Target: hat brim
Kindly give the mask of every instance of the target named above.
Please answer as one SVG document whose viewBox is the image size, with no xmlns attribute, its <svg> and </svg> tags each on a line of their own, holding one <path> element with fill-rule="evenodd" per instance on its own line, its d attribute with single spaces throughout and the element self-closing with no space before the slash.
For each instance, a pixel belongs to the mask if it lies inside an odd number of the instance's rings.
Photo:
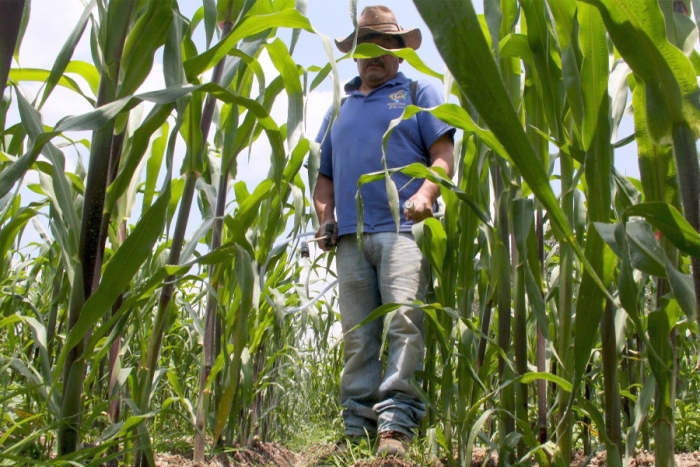
<svg viewBox="0 0 700 467">
<path fill-rule="evenodd" d="M 393 32 L 384 31 L 366 27 L 360 27 L 357 31 L 352 33 L 344 39 L 336 39 L 335 42 L 337 47 L 341 52 L 346 53 L 351 51 L 355 36 L 362 37 L 371 34 L 375 34 L 390 35 L 399 37 L 403 40 L 405 47 L 417 50 L 420 46 L 422 42 L 422 32 L 417 28 Z"/>
</svg>

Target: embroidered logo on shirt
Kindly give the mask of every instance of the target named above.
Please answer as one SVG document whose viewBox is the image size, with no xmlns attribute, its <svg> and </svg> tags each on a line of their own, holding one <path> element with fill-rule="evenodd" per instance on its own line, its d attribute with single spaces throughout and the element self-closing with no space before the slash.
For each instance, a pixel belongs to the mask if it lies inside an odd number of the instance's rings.
<svg viewBox="0 0 700 467">
<path fill-rule="evenodd" d="M 388 96 L 391 101 L 387 104 L 389 110 L 396 109 L 404 109 L 406 106 L 406 91 L 402 89 Z"/>
</svg>

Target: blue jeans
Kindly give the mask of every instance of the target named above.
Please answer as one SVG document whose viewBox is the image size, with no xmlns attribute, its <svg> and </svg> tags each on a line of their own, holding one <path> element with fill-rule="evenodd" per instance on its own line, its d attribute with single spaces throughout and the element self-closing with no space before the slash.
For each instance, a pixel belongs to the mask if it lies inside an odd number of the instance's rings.
<svg viewBox="0 0 700 467">
<path fill-rule="evenodd" d="M 352 435 L 390 431 L 398 431 L 410 436 L 425 415 L 425 404 L 421 402 L 411 383 L 414 372 L 423 369 L 424 347 L 423 311 L 407 306 L 399 308 L 391 321 L 387 334 L 388 358 L 384 369 L 380 354 L 385 319 L 379 318 L 351 332 L 347 332 L 361 322 L 379 306 L 388 303 L 406 303 L 424 299 L 429 277 L 429 266 L 410 233 L 381 232 L 364 234 L 360 252 L 355 234 L 342 236 L 339 240 L 336 253 L 339 282 L 339 303 L 344 339 L 344 353 L 345 365 L 341 380 L 341 404 L 344 408 L 345 434 Z"/>
</svg>

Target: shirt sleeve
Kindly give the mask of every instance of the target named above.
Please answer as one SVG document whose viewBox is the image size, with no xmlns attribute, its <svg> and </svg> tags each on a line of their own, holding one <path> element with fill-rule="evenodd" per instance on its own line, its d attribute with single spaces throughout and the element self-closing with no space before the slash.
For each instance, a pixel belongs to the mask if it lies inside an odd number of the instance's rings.
<svg viewBox="0 0 700 467">
<path fill-rule="evenodd" d="M 321 145 L 321 151 L 319 172 L 324 175 L 332 179 L 333 177 L 332 150 L 332 140 L 329 126 L 331 117 L 332 108 L 331 106 L 326 113 L 317 135 L 315 141 Z"/>
<path fill-rule="evenodd" d="M 421 112 L 417 114 L 418 124 L 422 139 L 428 149 L 444 134 L 449 133 L 452 137 L 457 129 L 443 122 L 428 112 Z M 437 85 L 426 81 L 419 81 L 416 96 L 416 105 L 422 108 L 430 108 L 438 106 L 445 103 L 441 92 Z"/>
</svg>

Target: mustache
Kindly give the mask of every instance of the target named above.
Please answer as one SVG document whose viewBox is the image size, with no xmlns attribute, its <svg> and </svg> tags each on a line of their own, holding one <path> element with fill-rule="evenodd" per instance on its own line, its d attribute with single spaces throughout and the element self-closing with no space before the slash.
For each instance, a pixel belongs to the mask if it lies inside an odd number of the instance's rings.
<svg viewBox="0 0 700 467">
<path fill-rule="evenodd" d="M 367 61 L 366 66 L 370 66 L 375 65 L 383 67 L 384 64 L 382 60 L 377 58 L 372 58 Z"/>
</svg>

